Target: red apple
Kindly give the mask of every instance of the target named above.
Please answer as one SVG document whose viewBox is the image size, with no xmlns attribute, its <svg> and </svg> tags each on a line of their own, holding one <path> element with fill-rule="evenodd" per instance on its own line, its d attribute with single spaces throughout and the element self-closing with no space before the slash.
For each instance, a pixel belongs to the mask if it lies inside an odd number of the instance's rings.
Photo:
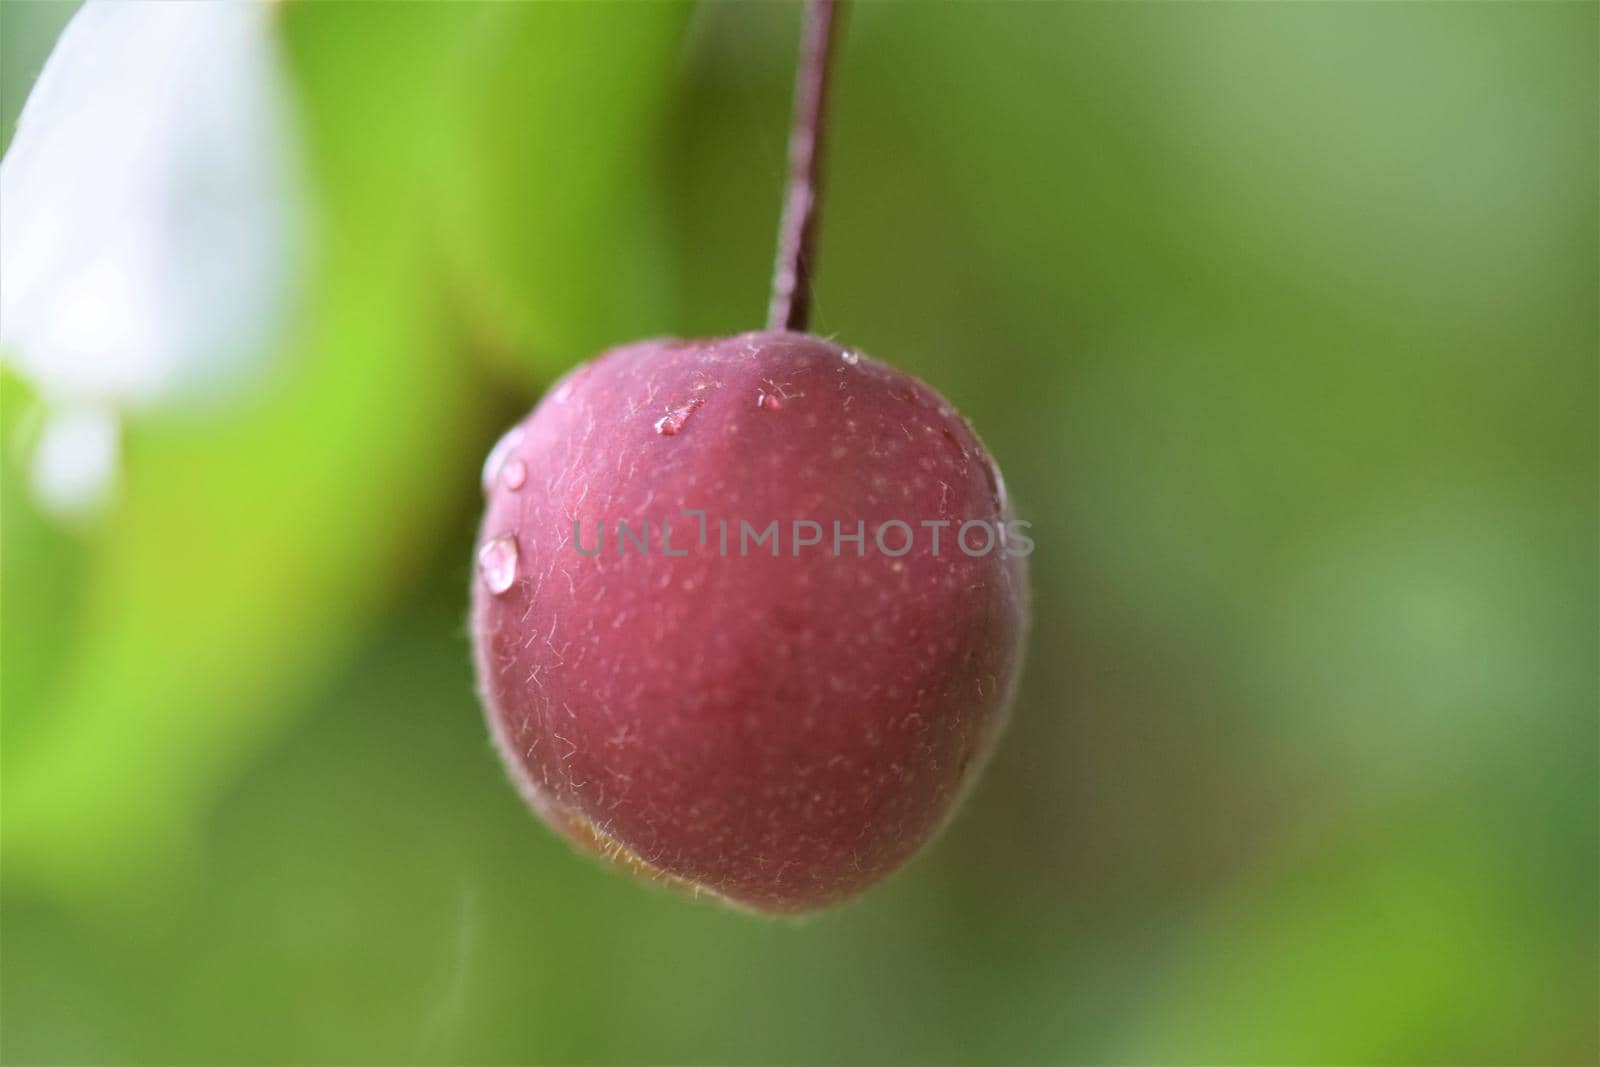
<svg viewBox="0 0 1600 1067">
<path fill-rule="evenodd" d="M 472 626 L 478 679 L 495 743 L 527 801 L 556 830 L 644 875 L 764 912 L 802 912 L 838 903 L 900 868 L 941 828 L 990 752 L 1003 724 L 1018 671 L 1027 609 L 1026 541 L 1015 524 L 997 468 L 965 421 L 928 386 L 888 366 L 804 333 L 759 333 L 706 341 L 653 340 L 617 348 L 570 372 L 497 447 L 484 468 L 488 499 L 474 576 Z"/>
</svg>

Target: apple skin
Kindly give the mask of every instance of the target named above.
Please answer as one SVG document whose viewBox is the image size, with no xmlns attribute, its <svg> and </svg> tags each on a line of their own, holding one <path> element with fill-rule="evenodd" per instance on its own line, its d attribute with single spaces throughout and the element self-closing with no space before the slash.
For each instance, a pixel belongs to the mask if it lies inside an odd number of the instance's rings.
<svg viewBox="0 0 1600 1067">
<path fill-rule="evenodd" d="M 988 757 L 1005 721 L 1020 664 L 1028 601 L 1026 561 L 1014 536 L 981 555 L 967 555 L 955 540 L 962 521 L 1004 522 L 1013 518 L 998 471 L 970 427 L 932 388 L 886 365 L 804 333 L 758 333 L 704 341 L 650 340 L 613 349 L 566 375 L 498 446 L 484 472 L 488 499 L 473 582 L 472 630 L 478 682 L 494 742 L 525 799 L 557 831 L 640 875 L 763 913 L 799 913 L 837 904 L 899 869 L 941 828 Z M 898 559 L 877 549 L 873 530 L 895 518 L 913 528 L 912 549 Z M 615 524 L 651 525 L 648 555 L 630 541 L 619 555 Z M 792 520 L 821 523 L 822 542 L 793 552 Z M 848 540 L 833 554 L 833 520 L 847 536 L 865 522 L 864 555 Z M 752 538 L 778 519 L 780 555 Z M 925 520 L 948 520 L 935 555 Z M 906 535 L 894 527 L 883 534 L 889 551 L 899 551 Z M 752 527 L 747 555 L 740 555 L 741 519 Z M 706 511 L 706 544 L 699 544 L 700 520 L 684 509 Z M 661 521 L 671 523 L 671 556 L 661 544 Z M 986 538 L 974 528 L 966 544 L 976 553 Z M 727 555 L 721 555 L 719 519 L 728 523 Z"/>
</svg>

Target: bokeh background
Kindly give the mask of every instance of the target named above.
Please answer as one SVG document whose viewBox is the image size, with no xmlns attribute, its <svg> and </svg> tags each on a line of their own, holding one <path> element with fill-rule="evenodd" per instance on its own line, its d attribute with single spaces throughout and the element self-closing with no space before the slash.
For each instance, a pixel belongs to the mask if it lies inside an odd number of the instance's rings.
<svg viewBox="0 0 1600 1067">
<path fill-rule="evenodd" d="M 807 922 L 757 920 L 638 887 L 567 851 L 524 810 L 490 747 L 472 688 L 464 621 L 482 455 L 557 373 L 607 345 L 650 334 L 725 334 L 759 326 L 769 279 L 799 8 L 782 4 L 355 5 L 292 1 L 273 11 L 305 154 L 310 257 L 303 292 L 263 381 L 220 405 L 129 413 L 116 502 L 93 521 L 60 522 L 39 508 L 22 471 L 37 389 L 8 367 L 3 401 L 3 1058 L 22 1062 L 1097 1063 L 1594 1063 L 1597 1048 L 1597 224 L 1600 8 L 1592 3 L 855 4 L 840 63 L 816 326 L 934 383 L 985 435 L 1038 542 L 1030 658 L 1011 731 L 971 802 L 930 853 L 863 900 Z M 5 136 L 73 4 L 0 4 Z"/>
</svg>

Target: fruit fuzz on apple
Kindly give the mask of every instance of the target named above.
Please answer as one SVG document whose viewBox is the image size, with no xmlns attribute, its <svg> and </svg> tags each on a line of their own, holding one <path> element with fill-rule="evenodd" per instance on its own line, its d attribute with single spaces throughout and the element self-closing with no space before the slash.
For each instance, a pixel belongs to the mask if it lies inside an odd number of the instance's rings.
<svg viewBox="0 0 1600 1067">
<path fill-rule="evenodd" d="M 966 422 L 931 388 L 894 368 L 804 332 L 819 206 L 817 172 L 835 8 L 829 0 L 812 0 L 797 84 L 789 182 L 768 331 L 710 340 L 649 340 L 614 349 L 568 373 L 492 451 L 483 471 L 487 503 L 474 570 L 472 628 L 478 681 L 493 739 L 528 804 L 558 832 L 643 877 L 767 913 L 805 912 L 841 902 L 899 869 L 941 828 L 994 747 L 1017 678 L 1027 608 L 1026 558 L 1016 551 L 963 552 L 916 537 L 904 553 L 884 551 L 730 553 L 682 518 L 697 511 L 762 528 L 813 519 L 848 530 L 980 521 L 1004 536 L 1014 519 L 998 469 Z M 579 551 L 576 524 L 676 525 L 673 552 Z"/>
</svg>

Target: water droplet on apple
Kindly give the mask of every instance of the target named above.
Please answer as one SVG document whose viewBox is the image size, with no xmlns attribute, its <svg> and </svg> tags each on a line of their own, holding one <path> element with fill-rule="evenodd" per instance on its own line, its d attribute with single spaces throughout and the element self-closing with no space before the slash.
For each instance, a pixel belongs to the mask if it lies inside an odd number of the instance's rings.
<svg viewBox="0 0 1600 1067">
<path fill-rule="evenodd" d="M 522 443 L 524 434 L 523 426 L 519 425 L 509 430 L 493 447 L 486 458 L 482 472 L 482 486 L 486 494 L 492 492 L 505 462 Z"/>
<path fill-rule="evenodd" d="M 514 491 L 518 490 L 525 484 L 527 477 L 527 467 L 521 459 L 513 457 L 507 460 L 502 468 L 500 481 L 508 489 Z"/>
<path fill-rule="evenodd" d="M 781 410 L 782 406 L 780 398 L 774 393 L 763 391 L 758 391 L 756 403 L 759 408 L 771 411 L 776 411 Z"/>
<path fill-rule="evenodd" d="M 841 359 L 847 364 L 853 366 L 858 364 L 860 356 L 856 351 L 847 349 L 841 352 Z"/>
<path fill-rule="evenodd" d="M 499 595 L 509 590 L 515 581 L 518 561 L 518 550 L 515 536 L 508 534 L 503 534 L 485 543 L 478 552 L 479 569 L 485 583 L 492 593 Z"/>
<path fill-rule="evenodd" d="M 674 436 L 683 429 L 689 418 L 704 402 L 703 398 L 697 397 L 688 403 L 672 409 L 655 422 L 654 428 L 657 433 L 666 436 Z"/>
</svg>

